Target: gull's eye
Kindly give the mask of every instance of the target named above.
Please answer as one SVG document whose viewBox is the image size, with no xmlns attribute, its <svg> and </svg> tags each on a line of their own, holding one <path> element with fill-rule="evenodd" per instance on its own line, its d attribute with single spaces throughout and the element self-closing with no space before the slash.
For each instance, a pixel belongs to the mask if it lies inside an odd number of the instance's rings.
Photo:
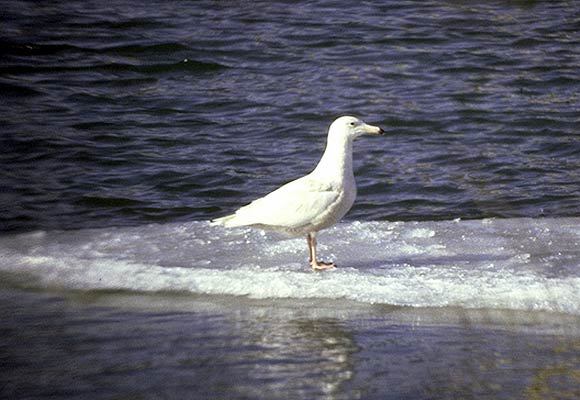
<svg viewBox="0 0 580 400">
<path fill-rule="evenodd" d="M 348 124 L 352 127 L 356 126 L 355 125 L 355 122 L 351 122 Z"/>
</svg>

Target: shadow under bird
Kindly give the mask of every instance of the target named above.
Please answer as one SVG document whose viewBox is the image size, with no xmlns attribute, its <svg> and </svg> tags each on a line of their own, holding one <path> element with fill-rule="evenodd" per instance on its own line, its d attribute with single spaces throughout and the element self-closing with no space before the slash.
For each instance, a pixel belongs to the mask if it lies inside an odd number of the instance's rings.
<svg viewBox="0 0 580 400">
<path fill-rule="evenodd" d="M 310 266 L 315 270 L 326 270 L 335 268 L 336 264 L 319 261 L 316 254 L 316 233 L 337 223 L 350 209 L 355 201 L 357 190 L 353 172 L 352 157 L 353 140 L 362 135 L 381 135 L 385 133 L 380 127 L 369 125 L 357 118 L 350 116 L 341 116 L 330 125 L 326 148 L 322 157 L 314 170 L 307 175 L 286 184 L 263 197 L 255 200 L 249 204 L 240 208 L 233 214 L 210 221 L 214 225 L 222 225 L 226 227 L 234 227 L 247 226 L 276 231 L 293 236 L 306 235 L 309 253 Z"/>
</svg>

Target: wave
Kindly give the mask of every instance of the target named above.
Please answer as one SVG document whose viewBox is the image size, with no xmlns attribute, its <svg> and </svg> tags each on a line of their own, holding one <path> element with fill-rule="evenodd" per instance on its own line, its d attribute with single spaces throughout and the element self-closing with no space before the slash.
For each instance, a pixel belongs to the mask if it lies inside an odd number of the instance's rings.
<svg viewBox="0 0 580 400">
<path fill-rule="evenodd" d="M 77 72 L 133 72 L 145 74 L 158 74 L 174 72 L 210 72 L 228 68 L 227 66 L 214 62 L 205 62 L 186 58 L 176 62 L 163 62 L 144 64 L 112 63 L 102 64 L 72 65 L 54 65 L 36 66 L 16 64 L 10 65 L 0 66 L 0 74 L 20 75 L 27 74 L 50 73 Z"/>
<path fill-rule="evenodd" d="M 460 307 L 468 309 L 484 309 L 537 310 L 580 315 L 580 250 L 580 218 L 522 219 L 391 223 L 385 222 L 345 222 L 320 235 L 320 252 L 337 259 L 340 268 L 332 272 L 312 273 L 305 262 L 306 245 L 304 239 L 289 239 L 251 229 L 226 230 L 201 222 L 58 232 L 38 232 L 0 237 L 0 271 L 18 279 L 10 280 L 31 288 L 58 288 L 70 290 L 123 290 L 139 292 L 184 292 L 195 294 L 244 296 L 257 299 L 309 299 L 314 298 L 416 307 Z"/>
</svg>

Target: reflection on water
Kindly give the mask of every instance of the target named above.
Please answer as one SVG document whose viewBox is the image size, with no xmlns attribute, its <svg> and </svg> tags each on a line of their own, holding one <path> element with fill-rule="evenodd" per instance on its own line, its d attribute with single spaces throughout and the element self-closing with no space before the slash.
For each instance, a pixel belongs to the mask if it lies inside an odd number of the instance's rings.
<svg viewBox="0 0 580 400">
<path fill-rule="evenodd" d="M 579 357 L 580 343 L 577 334 L 536 331 L 534 327 L 547 325 L 540 318 L 518 319 L 513 312 L 486 322 L 478 315 L 461 315 L 461 310 L 412 309 L 366 306 L 345 302 L 303 301 L 249 301 L 238 298 L 180 296 L 163 294 L 149 295 L 104 292 L 48 293 L 1 289 L 0 294 L 1 341 L 0 360 L 5 367 L 0 375 L 0 390 L 4 398 L 121 398 L 280 399 L 297 398 L 320 399 L 449 399 L 578 398 L 580 361 Z M 580 321 L 569 315 L 560 322 L 579 327 Z"/>
<path fill-rule="evenodd" d="M 315 355 L 319 357 L 321 361 L 319 371 L 322 391 L 333 399 L 335 394 L 340 394 L 341 385 L 349 380 L 353 379 L 355 365 L 352 356 L 358 349 L 354 336 L 340 321 L 333 319 L 327 320 L 298 321 L 296 324 L 299 330 L 303 333 L 303 338 L 307 340 L 309 345 L 304 347 L 311 355 Z"/>
<path fill-rule="evenodd" d="M 287 393 L 299 393 L 303 395 L 329 399 L 346 398 L 342 389 L 343 383 L 354 378 L 354 363 L 351 356 L 358 350 L 353 335 L 339 320 L 333 318 L 276 320 L 269 318 L 250 320 L 249 326 L 239 327 L 246 334 L 241 345 L 251 350 L 250 354 L 241 355 L 248 364 L 245 372 L 251 382 L 259 382 L 259 386 L 251 385 L 241 392 L 250 397 L 262 396 L 266 398 L 287 398 Z"/>
</svg>

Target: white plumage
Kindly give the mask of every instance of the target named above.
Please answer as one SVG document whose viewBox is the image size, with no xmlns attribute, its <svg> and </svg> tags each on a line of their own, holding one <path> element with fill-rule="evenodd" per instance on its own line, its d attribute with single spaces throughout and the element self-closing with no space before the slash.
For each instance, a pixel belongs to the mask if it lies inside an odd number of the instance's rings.
<svg viewBox="0 0 580 400">
<path fill-rule="evenodd" d="M 356 197 L 356 186 L 352 166 L 352 144 L 354 139 L 365 134 L 380 135 L 385 132 L 379 127 L 368 125 L 355 117 L 344 116 L 334 120 L 329 129 L 326 149 L 316 168 L 309 174 L 289 183 L 237 210 L 234 214 L 213 220 L 211 224 L 217 224 L 229 227 L 250 226 L 277 231 L 292 235 L 306 235 L 309 249 L 310 263 L 313 269 L 317 270 L 334 268 L 335 264 L 322 262 L 316 259 L 316 232 L 334 225 L 347 213 L 352 206 Z"/>
</svg>

